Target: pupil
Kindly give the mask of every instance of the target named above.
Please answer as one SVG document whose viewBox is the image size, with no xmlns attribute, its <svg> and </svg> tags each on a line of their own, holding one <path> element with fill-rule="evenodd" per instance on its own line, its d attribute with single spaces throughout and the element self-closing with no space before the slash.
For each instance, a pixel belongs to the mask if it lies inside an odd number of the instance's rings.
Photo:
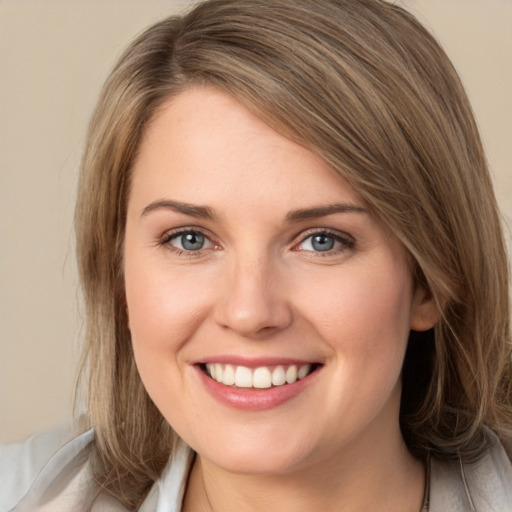
<svg viewBox="0 0 512 512">
<path fill-rule="evenodd" d="M 203 247 L 204 243 L 204 236 L 198 233 L 188 233 L 182 236 L 182 245 L 184 249 L 189 250 L 199 250 Z"/>
<path fill-rule="evenodd" d="M 325 235 L 315 235 L 312 240 L 312 244 L 313 248 L 317 251 L 327 251 L 331 250 L 334 246 L 334 241 L 333 237 Z"/>
</svg>

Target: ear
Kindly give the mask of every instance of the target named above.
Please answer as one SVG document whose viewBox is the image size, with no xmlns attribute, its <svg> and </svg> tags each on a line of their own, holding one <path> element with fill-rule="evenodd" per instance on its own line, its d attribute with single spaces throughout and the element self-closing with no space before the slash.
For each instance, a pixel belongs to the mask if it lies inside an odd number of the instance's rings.
<svg viewBox="0 0 512 512">
<path fill-rule="evenodd" d="M 410 328 L 415 331 L 425 331 L 431 329 L 439 321 L 439 311 L 435 300 L 430 290 L 422 285 L 417 285 L 414 294 L 412 304 Z"/>
</svg>

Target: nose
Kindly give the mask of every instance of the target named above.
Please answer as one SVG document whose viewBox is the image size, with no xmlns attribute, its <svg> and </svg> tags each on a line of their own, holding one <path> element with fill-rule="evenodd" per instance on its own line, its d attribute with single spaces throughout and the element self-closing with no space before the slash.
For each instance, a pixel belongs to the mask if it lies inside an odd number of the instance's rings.
<svg viewBox="0 0 512 512">
<path fill-rule="evenodd" d="M 269 261 L 252 259 L 248 261 L 239 260 L 234 263 L 227 279 L 221 289 L 221 295 L 216 305 L 215 320 L 222 328 L 231 330 L 241 336 L 253 339 L 261 339 L 288 327 L 292 321 L 292 308 L 281 281 L 276 270 Z"/>
</svg>

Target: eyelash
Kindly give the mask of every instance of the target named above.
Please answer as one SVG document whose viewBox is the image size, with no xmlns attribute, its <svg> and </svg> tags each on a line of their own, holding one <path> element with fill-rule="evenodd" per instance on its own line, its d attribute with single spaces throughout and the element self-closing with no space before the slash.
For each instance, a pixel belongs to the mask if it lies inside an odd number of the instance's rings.
<svg viewBox="0 0 512 512">
<path fill-rule="evenodd" d="M 197 228 L 183 228 L 174 231 L 165 233 L 160 242 L 160 245 L 166 247 L 177 255 L 191 258 L 203 256 L 205 251 L 209 250 L 210 248 L 195 250 L 191 250 L 181 249 L 172 245 L 170 241 L 177 239 L 181 236 L 188 235 L 186 234 L 201 235 L 207 241 L 211 243 L 213 247 L 219 247 L 211 239 L 211 237 L 201 230 Z"/>
<path fill-rule="evenodd" d="M 308 250 L 303 252 L 309 252 L 315 254 L 315 257 L 324 257 L 343 252 L 346 250 L 350 250 L 355 248 L 355 241 L 350 235 L 329 229 L 314 229 L 308 231 L 302 235 L 300 242 L 294 246 L 294 250 L 300 251 L 302 249 L 295 249 L 311 238 L 311 239 L 316 236 L 325 236 L 332 239 L 340 244 L 341 246 L 337 248 L 327 250 L 323 252 L 321 251 L 312 251 Z"/>
<path fill-rule="evenodd" d="M 293 246 L 292 250 L 305 252 L 315 254 L 315 257 L 325 257 L 355 248 L 355 242 L 351 236 L 340 232 L 328 229 L 314 229 L 302 234 L 300 241 Z M 212 249 L 210 248 L 194 250 L 181 249 L 172 245 L 171 241 L 188 234 L 200 235 L 206 239 L 215 248 L 219 247 L 216 243 L 212 241 L 210 236 L 198 228 L 184 228 L 174 231 L 165 233 L 161 239 L 159 244 L 168 248 L 178 256 L 190 257 L 190 258 L 203 256 L 205 251 Z M 302 250 L 298 248 L 309 239 L 316 236 L 324 236 L 332 239 L 341 245 L 341 247 L 325 250 L 327 251 Z"/>
</svg>

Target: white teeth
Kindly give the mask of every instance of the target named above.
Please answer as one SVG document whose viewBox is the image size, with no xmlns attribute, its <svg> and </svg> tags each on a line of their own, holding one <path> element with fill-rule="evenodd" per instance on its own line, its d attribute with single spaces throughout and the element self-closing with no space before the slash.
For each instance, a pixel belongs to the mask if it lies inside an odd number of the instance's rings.
<svg viewBox="0 0 512 512">
<path fill-rule="evenodd" d="M 278 365 L 271 370 L 267 367 L 260 367 L 253 369 L 243 366 L 236 366 L 228 364 L 224 365 L 219 363 L 212 364 L 208 363 L 206 367 L 207 374 L 214 380 L 227 386 L 234 386 L 242 388 L 248 388 L 267 389 L 273 386 L 281 386 L 285 384 L 292 384 L 301 379 L 305 378 L 311 371 L 312 364 L 304 364 L 299 367 L 292 365 L 286 367 L 282 365 Z"/>
<path fill-rule="evenodd" d="M 278 366 L 273 370 L 272 375 L 272 384 L 275 386 L 279 386 L 285 384 L 286 380 L 284 367 L 282 366 Z"/>
<path fill-rule="evenodd" d="M 248 367 L 238 366 L 235 373 L 235 386 L 240 387 L 248 388 L 253 387 L 252 378 L 252 372 Z"/>
<path fill-rule="evenodd" d="M 301 379 L 307 376 L 309 373 L 311 369 L 311 364 L 306 364 L 301 366 L 300 365 L 297 376 L 298 379 Z"/>
<path fill-rule="evenodd" d="M 207 371 L 209 376 L 214 380 L 215 380 L 215 365 L 213 364 L 208 363 L 206 366 L 206 371 Z"/>
<path fill-rule="evenodd" d="M 217 382 L 222 382 L 223 380 L 223 370 L 221 364 L 215 364 L 214 369 L 215 367 L 215 380 L 217 380 Z"/>
<path fill-rule="evenodd" d="M 286 382 L 289 384 L 296 382 L 297 378 L 297 368 L 295 365 L 291 365 L 286 371 Z"/>
<path fill-rule="evenodd" d="M 269 369 L 265 367 L 260 367 L 255 370 L 253 376 L 253 387 L 262 389 L 266 388 L 270 388 L 272 384 L 272 380 L 271 373 Z"/>
<path fill-rule="evenodd" d="M 235 371 L 233 366 L 231 365 L 226 365 L 224 369 L 223 376 L 223 384 L 230 386 L 234 384 L 235 384 Z"/>
</svg>

